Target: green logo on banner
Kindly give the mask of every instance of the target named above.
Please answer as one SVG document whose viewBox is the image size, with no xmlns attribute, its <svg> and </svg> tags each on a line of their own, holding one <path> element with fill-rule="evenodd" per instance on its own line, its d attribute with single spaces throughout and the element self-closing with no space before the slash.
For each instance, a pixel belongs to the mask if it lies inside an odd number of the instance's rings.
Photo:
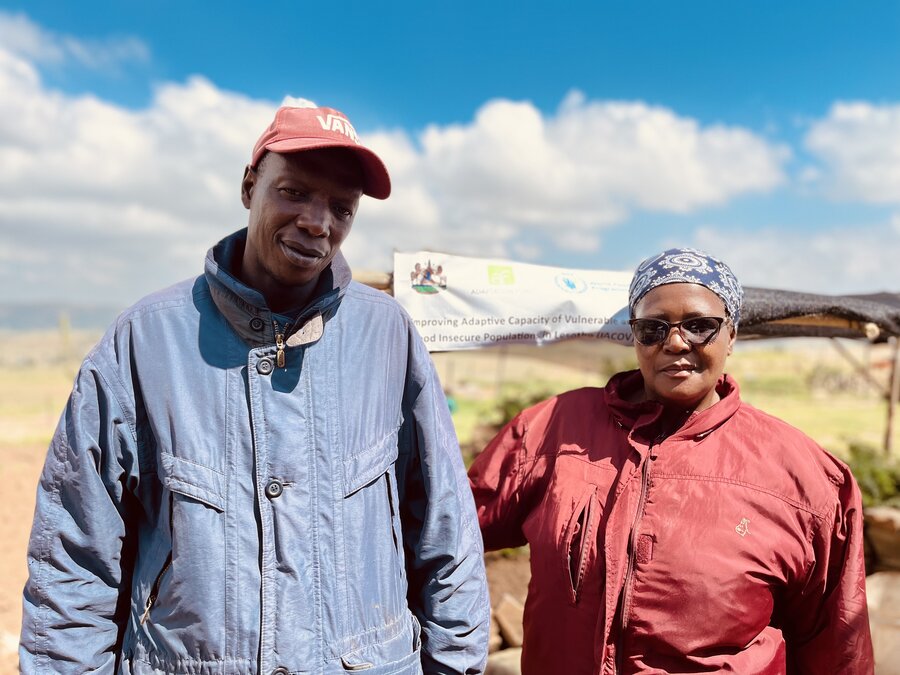
<svg viewBox="0 0 900 675">
<path fill-rule="evenodd" d="M 492 285 L 511 285 L 515 283 L 515 279 L 512 266 L 504 265 L 488 265 L 488 271 L 489 283 Z"/>
</svg>

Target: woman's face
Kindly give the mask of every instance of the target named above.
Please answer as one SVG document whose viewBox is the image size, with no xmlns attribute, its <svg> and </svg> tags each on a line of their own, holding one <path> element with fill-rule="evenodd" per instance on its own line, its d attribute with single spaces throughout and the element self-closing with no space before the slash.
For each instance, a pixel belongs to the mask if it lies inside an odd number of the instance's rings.
<svg viewBox="0 0 900 675">
<path fill-rule="evenodd" d="M 726 358 L 732 351 L 736 331 L 730 321 L 724 322 L 717 336 L 706 344 L 695 345 L 685 340 L 677 328 L 671 329 L 663 342 L 648 347 L 635 342 L 636 355 L 643 378 L 646 397 L 664 404 L 699 411 L 709 407 L 719 400 L 715 385 L 724 372 Z M 634 312 L 635 318 L 654 318 L 673 323 L 700 316 L 726 317 L 725 307 L 721 298 L 704 286 L 688 283 L 674 283 L 659 286 L 647 293 L 636 306 Z"/>
</svg>

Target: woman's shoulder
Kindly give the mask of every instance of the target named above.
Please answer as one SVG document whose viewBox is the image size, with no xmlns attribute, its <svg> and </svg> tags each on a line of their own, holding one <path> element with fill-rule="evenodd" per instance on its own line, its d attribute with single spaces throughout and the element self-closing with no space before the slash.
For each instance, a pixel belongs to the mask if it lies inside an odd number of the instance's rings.
<svg viewBox="0 0 900 675">
<path fill-rule="evenodd" d="M 594 436 L 609 418 L 604 388 L 595 387 L 583 387 L 551 396 L 522 410 L 510 423 L 510 432 L 519 437 L 528 438 L 532 447 L 542 449 L 541 451 L 554 452 L 560 443 L 585 443 Z"/>
<path fill-rule="evenodd" d="M 734 417 L 745 426 L 765 434 L 764 437 L 767 443 L 777 444 L 789 453 L 795 452 L 811 453 L 815 456 L 832 457 L 820 444 L 805 432 L 790 423 L 747 402 L 742 400 Z"/>
<path fill-rule="evenodd" d="M 598 406 L 604 406 L 606 401 L 605 389 L 601 387 L 582 387 L 550 396 L 526 408 L 520 413 L 520 417 L 526 420 L 534 420 L 549 416 L 556 416 L 563 414 L 568 416 L 588 411 L 595 411 Z"/>
<path fill-rule="evenodd" d="M 736 413 L 729 437 L 740 446 L 746 457 L 757 457 L 772 484 L 782 483 L 778 478 L 780 474 L 784 487 L 796 489 L 797 497 L 809 502 L 817 510 L 828 511 L 845 487 L 853 481 L 852 474 L 846 464 L 829 452 L 803 431 L 784 420 L 742 401 Z"/>
</svg>

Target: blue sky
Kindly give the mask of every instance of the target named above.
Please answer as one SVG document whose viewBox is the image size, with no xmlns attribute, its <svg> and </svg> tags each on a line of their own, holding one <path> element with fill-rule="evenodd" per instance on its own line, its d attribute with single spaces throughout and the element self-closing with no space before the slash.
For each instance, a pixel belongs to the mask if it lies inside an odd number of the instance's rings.
<svg viewBox="0 0 900 675">
<path fill-rule="evenodd" d="M 215 240 L 246 223 L 238 198 L 239 174 L 257 134 L 285 95 L 340 107 L 389 164 L 396 192 L 388 204 L 364 204 L 346 249 L 353 266 L 387 268 L 391 251 L 430 247 L 456 254 L 482 254 L 571 267 L 627 269 L 665 245 L 699 245 L 731 262 L 745 283 L 830 293 L 900 289 L 900 151 L 900 3 L 762 2 L 449 3 L 269 2 L 263 9 L 246 3 L 0 1 L 0 166 L 10 178 L 0 190 L 0 278 L 7 301 L 107 299 L 122 306 L 155 288 L 199 272 L 203 253 Z"/>
<path fill-rule="evenodd" d="M 46 28 L 90 40 L 134 35 L 147 45 L 152 58 L 113 78 L 97 73 L 58 72 L 47 75 L 48 82 L 72 93 L 91 91 L 129 107 L 149 104 L 154 83 L 203 73 L 221 87 L 262 99 L 279 100 L 285 95 L 303 95 L 314 100 L 339 100 L 362 124 L 411 127 L 467 120 L 484 101 L 494 98 L 527 99 L 547 113 L 554 110 L 568 90 L 579 89 L 591 98 L 644 101 L 664 105 L 708 123 L 720 121 L 756 126 L 792 125 L 796 118 L 820 116 L 835 99 L 885 100 L 900 89 L 900 6 L 895 2 L 867 2 L 851 9 L 846 2 L 768 2 L 690 1 L 549 3 L 461 1 L 451 3 L 267 2 L 264 9 L 246 2 L 201 3 L 131 1 L 64 3 L 58 1 L 28 0 L 24 2 L 0 2 L 8 11 L 22 11 Z"/>
</svg>

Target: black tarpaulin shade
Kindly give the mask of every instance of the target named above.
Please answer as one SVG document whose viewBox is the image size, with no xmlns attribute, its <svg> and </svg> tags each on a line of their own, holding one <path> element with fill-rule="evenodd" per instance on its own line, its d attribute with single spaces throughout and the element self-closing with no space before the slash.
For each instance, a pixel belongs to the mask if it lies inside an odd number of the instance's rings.
<svg viewBox="0 0 900 675">
<path fill-rule="evenodd" d="M 900 293 L 881 293 L 863 296 L 831 296 L 772 289 L 745 287 L 741 322 L 738 333 L 740 338 L 829 337 L 866 338 L 875 342 L 882 342 L 893 336 L 900 336 Z"/>
</svg>

